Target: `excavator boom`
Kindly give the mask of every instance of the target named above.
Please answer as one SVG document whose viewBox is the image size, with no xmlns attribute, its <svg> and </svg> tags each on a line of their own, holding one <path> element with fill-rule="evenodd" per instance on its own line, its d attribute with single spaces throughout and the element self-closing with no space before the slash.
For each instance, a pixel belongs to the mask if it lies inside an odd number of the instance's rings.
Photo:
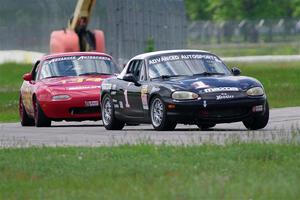
<svg viewBox="0 0 300 200">
<path fill-rule="evenodd" d="M 69 21 L 68 27 L 63 30 L 57 30 L 52 32 L 50 38 L 50 53 L 72 52 L 77 51 L 88 51 L 105 52 L 105 40 L 103 31 L 99 30 L 88 30 L 87 28 L 91 15 L 92 9 L 95 5 L 96 0 L 78 0 L 72 17 Z"/>
<path fill-rule="evenodd" d="M 92 9 L 95 4 L 95 1 L 97 0 L 78 0 L 77 4 L 75 9 L 73 18 L 69 24 L 68 28 L 72 30 L 76 30 L 75 29 L 77 25 L 77 21 L 81 18 L 83 17 L 87 19 L 87 21 L 89 21 L 91 14 Z"/>
</svg>

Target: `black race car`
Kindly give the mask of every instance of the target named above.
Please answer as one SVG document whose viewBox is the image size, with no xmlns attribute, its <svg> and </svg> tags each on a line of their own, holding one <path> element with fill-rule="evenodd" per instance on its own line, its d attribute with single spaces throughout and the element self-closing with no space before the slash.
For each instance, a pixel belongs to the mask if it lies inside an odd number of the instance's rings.
<svg viewBox="0 0 300 200">
<path fill-rule="evenodd" d="M 142 54 L 136 56 L 129 61 L 119 76 L 113 78 L 105 79 L 102 84 L 101 93 L 102 118 L 105 128 L 109 130 L 115 130 L 122 129 L 126 123 L 152 123 L 155 130 L 173 130 L 177 123 L 190 124 L 197 124 L 201 129 L 206 129 L 214 126 L 218 123 L 228 123 L 242 121 L 246 128 L 253 130 L 264 128 L 267 125 L 269 117 L 269 109 L 267 99 L 262 84 L 256 79 L 244 76 L 240 76 L 240 70 L 236 68 L 229 69 L 217 56 L 208 52 L 196 50 L 168 50 Z"/>
</svg>

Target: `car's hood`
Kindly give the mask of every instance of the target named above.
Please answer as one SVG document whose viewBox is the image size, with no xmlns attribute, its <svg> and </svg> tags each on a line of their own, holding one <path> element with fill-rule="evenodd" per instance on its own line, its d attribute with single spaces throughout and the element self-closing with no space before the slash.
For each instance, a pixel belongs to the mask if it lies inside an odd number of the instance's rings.
<svg viewBox="0 0 300 200">
<path fill-rule="evenodd" d="M 42 80 L 43 84 L 53 89 L 57 89 L 74 90 L 84 90 L 95 89 L 100 88 L 100 86 L 103 80 L 112 76 L 107 75 L 102 75 L 100 76 L 88 76 L 68 77 L 61 77 L 44 79 Z"/>
<path fill-rule="evenodd" d="M 206 77 L 200 76 L 197 76 L 193 77 L 189 77 L 171 78 L 163 83 L 170 85 L 173 89 L 178 90 L 198 90 L 196 91 L 203 90 L 209 88 L 222 88 L 226 87 L 231 88 L 237 88 L 240 90 L 245 90 L 252 87 L 259 86 L 263 87 L 262 86 L 260 82 L 253 78 L 242 76 L 212 76 Z"/>
</svg>

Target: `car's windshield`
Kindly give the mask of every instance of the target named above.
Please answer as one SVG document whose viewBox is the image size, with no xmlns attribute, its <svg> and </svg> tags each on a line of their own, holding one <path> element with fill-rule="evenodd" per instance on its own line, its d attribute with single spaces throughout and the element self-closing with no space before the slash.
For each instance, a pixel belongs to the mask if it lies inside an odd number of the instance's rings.
<svg viewBox="0 0 300 200">
<path fill-rule="evenodd" d="M 39 78 L 40 79 L 56 77 L 72 76 L 93 75 L 110 74 L 119 73 L 119 70 L 115 63 L 112 61 L 110 57 L 104 56 L 67 56 L 63 57 L 55 58 L 44 61 L 41 70 Z"/>
<path fill-rule="evenodd" d="M 219 58 L 215 56 L 210 54 L 188 53 L 182 54 L 170 54 L 164 55 L 148 58 L 149 76 L 151 79 L 159 77 L 185 76 L 208 75 L 229 75 L 231 74 L 229 70 L 225 65 Z"/>
</svg>

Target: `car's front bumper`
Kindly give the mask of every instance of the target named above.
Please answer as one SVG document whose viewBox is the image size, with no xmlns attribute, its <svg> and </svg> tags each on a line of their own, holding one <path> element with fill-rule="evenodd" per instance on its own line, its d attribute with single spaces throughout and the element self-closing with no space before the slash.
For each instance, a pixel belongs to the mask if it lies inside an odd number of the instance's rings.
<svg viewBox="0 0 300 200">
<path fill-rule="evenodd" d="M 242 121 L 253 116 L 261 114 L 265 111 L 266 103 L 266 99 L 264 96 L 257 98 L 245 98 L 229 100 L 221 100 L 223 101 L 215 100 L 208 100 L 186 101 L 175 101 L 171 99 L 165 101 L 166 106 L 167 110 L 167 114 L 170 120 L 180 123 L 192 124 L 201 123 L 228 123 Z"/>
<path fill-rule="evenodd" d="M 72 96 L 70 99 L 66 100 L 52 101 L 54 100 L 42 101 L 40 102 L 42 109 L 46 116 L 52 120 L 57 121 L 64 120 L 71 121 L 94 120 L 100 120 L 101 118 L 101 111 L 99 103 L 99 95 L 88 95 L 84 96 Z"/>
</svg>

